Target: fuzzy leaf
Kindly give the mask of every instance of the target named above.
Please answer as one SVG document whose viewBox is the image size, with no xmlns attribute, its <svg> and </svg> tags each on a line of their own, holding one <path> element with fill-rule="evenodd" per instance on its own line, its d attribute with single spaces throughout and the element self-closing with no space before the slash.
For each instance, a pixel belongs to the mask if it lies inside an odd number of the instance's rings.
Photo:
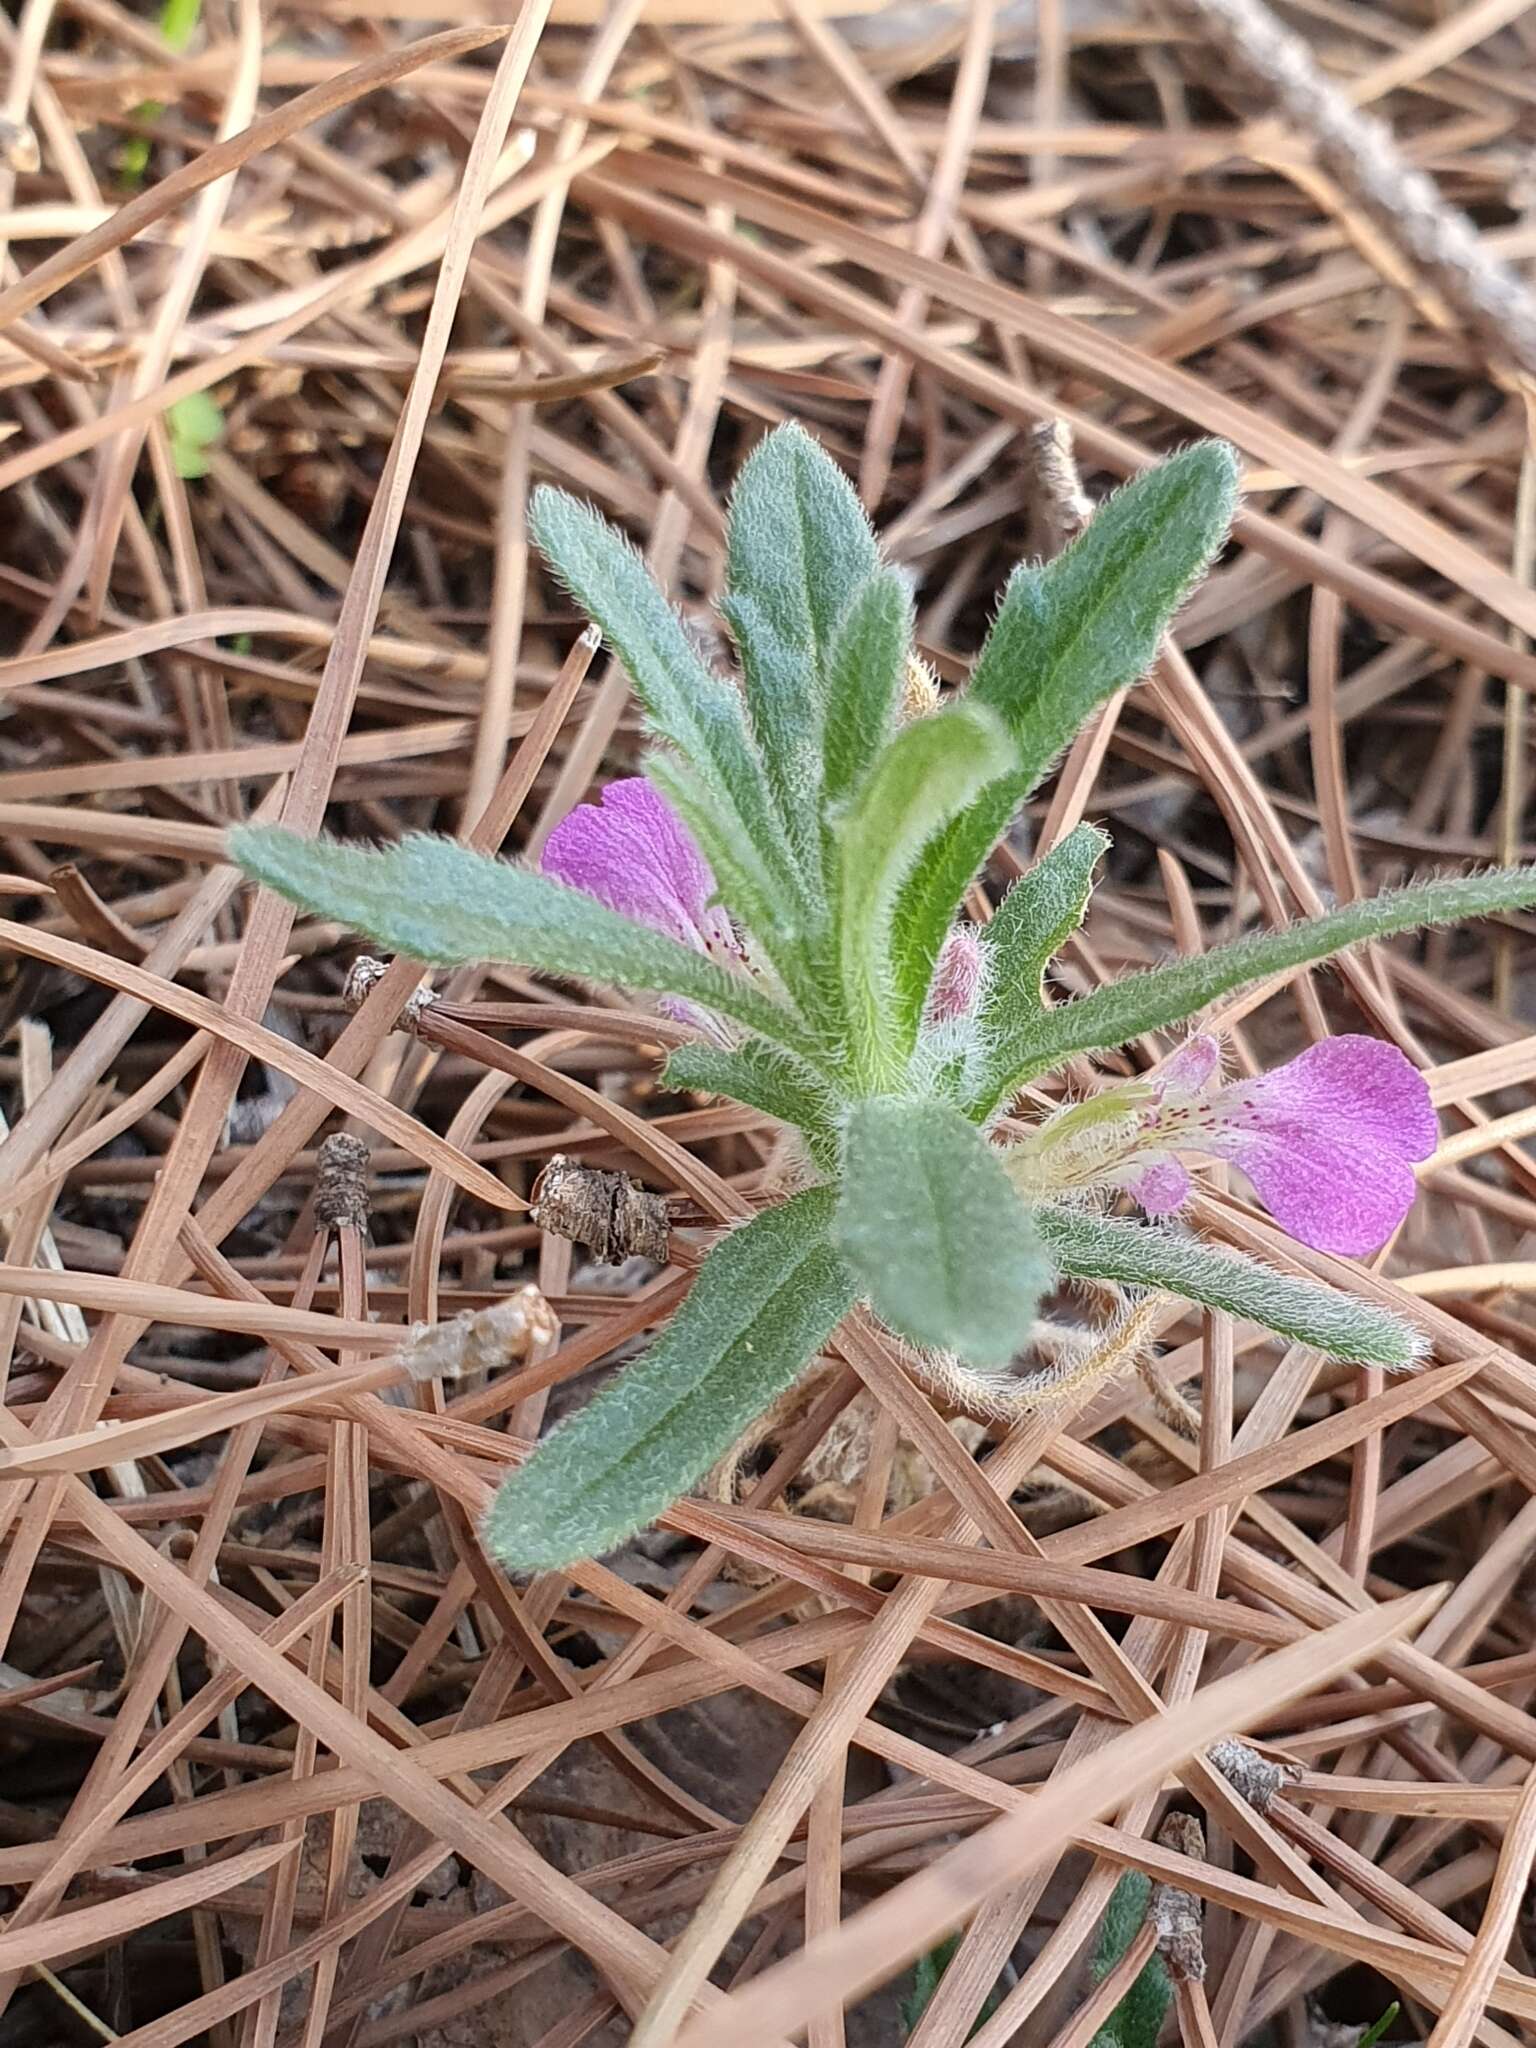
<svg viewBox="0 0 1536 2048">
<path fill-rule="evenodd" d="M 178 476 L 187 481 L 207 475 L 210 465 L 207 451 L 221 440 L 224 432 L 224 417 L 221 408 L 208 391 L 202 390 L 176 401 L 167 409 L 166 418 L 173 466 Z"/>
<path fill-rule="evenodd" d="M 812 1068 L 780 1047 L 752 1037 L 730 1049 L 700 1043 L 681 1047 L 670 1055 L 662 1079 L 667 1088 L 724 1096 L 745 1104 L 803 1133 L 817 1162 L 830 1167 L 836 1156 L 834 1121 L 837 1102 Z"/>
<path fill-rule="evenodd" d="M 853 600 L 838 629 L 831 648 L 827 672 L 827 701 L 824 749 L 825 792 L 828 803 L 838 802 L 856 789 L 891 734 L 902 689 L 912 630 L 912 601 L 906 582 L 893 570 L 883 570 L 868 580 Z"/>
<path fill-rule="evenodd" d="M 1327 958 L 1360 943 L 1420 928 L 1536 905 L 1536 866 L 1489 871 L 1395 890 L 1275 932 L 1263 933 L 1120 980 L 1052 1010 L 1017 1016 L 995 1036 L 970 1113 L 983 1118 L 1035 1077 L 1075 1054 L 1118 1047 L 1137 1036 L 1183 1022 L 1215 999 L 1280 973 Z"/>
<path fill-rule="evenodd" d="M 779 428 L 763 439 L 743 466 L 730 505 L 726 588 L 751 595 L 782 641 L 823 666 L 838 625 L 852 597 L 879 566 L 875 538 L 859 498 L 840 468 L 805 430 L 793 425 Z"/>
<path fill-rule="evenodd" d="M 1101 701 L 1144 674 L 1171 619 L 1226 537 L 1236 500 L 1238 460 L 1228 444 L 1207 440 L 1134 477 L 1100 506 L 1080 536 L 1054 560 L 1016 569 L 972 678 L 970 693 L 1003 716 L 1020 751 L 1020 774 L 1033 787 Z"/>
<path fill-rule="evenodd" d="M 923 1348 L 952 1351 L 980 1367 L 1005 1364 L 1024 1343 L 1040 1299 L 1053 1278 L 1025 1207 L 1008 1178 L 999 1155 L 959 1111 L 940 1101 L 878 1096 L 855 1104 L 846 1130 L 844 1178 L 832 1236 L 880 1317 Z"/>
<path fill-rule="evenodd" d="M 726 592 L 718 607 L 730 628 L 739 656 L 749 715 L 777 810 L 797 860 L 809 867 L 818 850 L 821 769 L 820 740 L 823 706 L 814 653 L 786 642 L 755 596 L 745 591 Z"/>
<path fill-rule="evenodd" d="M 1160 1956 L 1151 1956 L 1092 2043 L 1092 2048 L 1155 2048 L 1172 1996 L 1167 1970 Z M 1107 1906 L 1091 1968 L 1094 1985 L 1102 1983 L 1139 1933 L 1150 1904 L 1151 1882 L 1142 1872 L 1126 1871 L 1119 1880 Z"/>
<path fill-rule="evenodd" d="M 832 1193 L 815 1188 L 722 1236 L 703 1262 L 691 1292 L 665 1332 L 641 1359 L 624 1367 L 594 1400 L 554 1431 L 500 1490 L 483 1524 L 484 1547 L 497 1560 L 519 1572 L 554 1569 L 607 1551 L 660 1514 L 729 1449 L 753 1419 L 794 1379 L 834 1330 L 855 1299 L 855 1285 L 827 1240 Z"/>
<path fill-rule="evenodd" d="M 1118 1218 L 1097 1216 L 1044 1204 L 1033 1211 L 1036 1227 L 1052 1259 L 1068 1277 L 1106 1279 L 1128 1286 L 1156 1289 L 1234 1314 L 1346 1362 L 1406 1370 L 1418 1363 L 1428 1347 L 1421 1334 L 1394 1316 L 1321 1284 L 1285 1276 L 1241 1255 L 1218 1250 L 1189 1235 Z"/>
<path fill-rule="evenodd" d="M 741 654 L 750 716 L 789 837 L 805 859 L 814 855 L 820 815 L 821 738 L 830 652 L 838 625 L 852 598 L 879 566 L 875 540 L 863 507 L 840 469 L 805 430 L 789 425 L 762 439 L 740 472 L 729 511 L 725 612 Z"/>
<path fill-rule="evenodd" d="M 807 930 L 795 909 L 773 894 L 775 884 L 756 861 L 742 835 L 723 822 L 716 790 L 707 776 L 679 754 L 654 752 L 645 759 L 646 777 L 678 813 L 698 843 L 715 878 L 720 898 L 753 936 L 760 954 L 768 961 L 808 1017 L 816 1018 L 826 994 L 827 975 L 817 973 L 812 962 L 830 942 L 821 929 Z"/>
<path fill-rule="evenodd" d="M 895 988 L 910 972 L 910 963 L 892 959 L 892 922 L 900 889 L 930 835 L 1008 761 L 1008 745 L 1000 724 L 989 712 L 958 704 L 905 727 L 879 756 L 839 827 L 841 975 L 852 1069 L 862 1090 L 876 1091 L 899 1082 L 914 1044 L 921 1010 L 904 1021 L 893 996 Z M 930 977 L 943 935 L 922 934 Z"/>
<path fill-rule="evenodd" d="M 420 834 L 379 849 L 303 837 L 276 826 L 240 826 L 227 835 L 231 856 L 245 872 L 316 915 L 340 919 L 388 948 L 436 965 L 504 960 L 544 971 L 665 992 L 733 1017 L 774 1040 L 809 1049 L 809 1033 L 798 1018 L 763 994 L 748 976 L 729 971 L 670 937 L 637 924 L 553 879 L 480 854 L 450 840 Z"/>
<path fill-rule="evenodd" d="M 1006 1035 L 1040 1013 L 1043 976 L 1050 962 L 1083 919 L 1092 890 L 1094 868 L 1110 844 L 1108 836 L 1092 824 L 1081 824 L 1014 884 L 981 934 L 991 951 L 992 963 L 987 979 L 991 999 L 984 1010 L 983 1031 L 995 1037 Z"/>
<path fill-rule="evenodd" d="M 1228 444 L 1207 440 L 1132 479 L 1101 506 L 1080 537 L 1055 560 L 1016 569 L 973 675 L 968 697 L 998 711 L 1018 749 L 1019 765 L 1007 778 L 989 786 L 926 850 L 903 900 L 900 929 L 929 933 L 944 926 L 1014 813 L 1098 705 L 1145 672 L 1173 615 L 1225 539 L 1235 502 L 1238 463 Z M 907 987 L 903 1000 L 920 1005 L 922 996 Z"/>
<path fill-rule="evenodd" d="M 770 799 L 764 764 L 749 731 L 743 701 L 732 684 L 708 670 L 634 547 L 589 506 L 546 486 L 534 492 L 529 513 L 530 529 L 560 578 L 598 626 L 627 669 L 655 732 L 673 744 L 707 783 L 721 834 L 737 843 L 737 866 L 754 874 L 754 903 L 731 906 L 749 920 L 769 908 L 792 927 L 801 897 L 796 865 Z"/>
</svg>

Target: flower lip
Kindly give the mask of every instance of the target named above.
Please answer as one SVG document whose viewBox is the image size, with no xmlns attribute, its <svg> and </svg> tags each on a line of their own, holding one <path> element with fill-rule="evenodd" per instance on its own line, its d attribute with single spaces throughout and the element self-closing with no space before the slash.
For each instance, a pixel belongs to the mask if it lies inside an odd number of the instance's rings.
<svg viewBox="0 0 1536 2048">
<path fill-rule="evenodd" d="M 1432 1154 L 1439 1134 L 1428 1084 L 1396 1046 L 1359 1034 L 1326 1039 L 1272 1072 L 1219 1086 L 1219 1047 L 1208 1033 L 1187 1040 L 1153 1077 L 1158 1097 L 1117 1180 L 1153 1214 L 1168 1214 L 1189 1199 L 1190 1182 L 1175 1153 L 1188 1152 L 1229 1160 L 1244 1172 L 1271 1213 L 1293 1236 L 1315 1249 L 1344 1256 L 1364 1256 L 1381 1248 L 1403 1221 L 1418 1191 L 1412 1165 Z"/>
<path fill-rule="evenodd" d="M 682 820 L 644 776 L 618 779 L 604 787 L 598 804 L 577 805 L 549 835 L 540 863 L 545 872 L 604 903 L 609 908 L 706 953 L 734 962 L 740 960 L 740 947 L 726 912 L 712 902 L 716 883 L 707 861 Z"/>
</svg>

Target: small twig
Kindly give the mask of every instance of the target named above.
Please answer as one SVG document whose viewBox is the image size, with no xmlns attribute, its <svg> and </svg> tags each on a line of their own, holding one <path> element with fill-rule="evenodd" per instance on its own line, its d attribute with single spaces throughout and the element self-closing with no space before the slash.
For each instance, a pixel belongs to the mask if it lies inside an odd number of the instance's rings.
<svg viewBox="0 0 1536 2048">
<path fill-rule="evenodd" d="M 1357 108 L 1322 72 L 1304 41 L 1282 25 L 1260 0 L 1170 0 L 1175 12 L 1191 18 L 1229 64 L 1274 98 L 1288 119 L 1313 143 L 1318 161 L 1431 281 L 1484 344 L 1493 362 L 1512 363 L 1527 375 L 1536 374 L 1536 295 L 1511 269 L 1487 252 L 1475 228 L 1463 214 L 1446 204 L 1431 179 L 1408 164 L 1387 124 Z"/>
</svg>

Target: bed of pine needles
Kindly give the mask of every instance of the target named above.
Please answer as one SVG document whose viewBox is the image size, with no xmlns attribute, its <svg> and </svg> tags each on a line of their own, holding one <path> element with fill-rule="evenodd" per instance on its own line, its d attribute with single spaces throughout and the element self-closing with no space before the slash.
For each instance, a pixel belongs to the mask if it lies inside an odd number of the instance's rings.
<svg viewBox="0 0 1536 2048">
<path fill-rule="evenodd" d="M 1376 951 L 1245 1004 L 1234 1053 L 1263 1065 L 1334 1029 L 1388 1034 L 1429 1072 L 1443 1129 L 1409 1225 L 1369 1269 L 1301 1252 L 1232 1189 L 1208 1183 L 1198 1221 L 1219 1238 L 1414 1309 L 1435 1340 L 1429 1368 L 1394 1383 L 1170 1307 L 1152 1371 L 1004 1430 L 938 1412 L 883 1347 L 854 1331 L 723 1498 L 703 1494 L 603 1565 L 514 1586 L 480 1555 L 474 1521 L 498 1475 L 676 1306 L 707 1233 L 757 1196 L 774 1140 L 749 1112 L 659 1090 L 656 1020 L 631 1000 L 493 968 L 440 979 L 424 1005 L 408 962 L 359 987 L 354 937 L 254 898 L 220 856 L 224 824 L 257 813 L 364 837 L 425 826 L 531 854 L 570 806 L 638 756 L 633 699 L 527 549 L 527 490 L 554 479 L 623 523 L 707 636 L 730 477 L 769 423 L 802 419 L 846 465 L 918 588 L 921 643 L 946 683 L 962 679 L 1009 566 L 1062 537 L 1064 422 L 1090 501 L 1149 456 L 1216 432 L 1244 454 L 1245 512 L 1154 675 L 1095 721 L 988 871 L 988 894 L 1085 814 L 1115 835 L 1108 875 L 1058 975 L 1063 990 L 1424 871 L 1524 857 L 1536 497 L 1524 369 L 1193 18 L 1105 0 L 863 6 L 830 18 L 811 0 L 495 8 L 210 0 L 179 17 L 113 0 L 28 0 L 0 25 L 0 607 L 0 1101 L 0 2044 L 572 2048 L 587 2042 L 964 2043 L 1088 2046 L 1160 1938 L 1150 1917 L 1097 1989 L 1089 1961 L 1122 1874 L 1153 1877 L 1174 1985 L 1165 2043 L 1347 2048 L 1396 2001 L 1389 2042 L 1536 2040 L 1529 1878 L 1536 1847 L 1536 1379 L 1535 924 L 1518 919 Z M 1536 23 L 1522 1 L 1286 0 L 1289 27 L 1516 269 L 1536 253 Z M 673 1258 L 603 1265 L 530 1214 L 553 1156 L 628 1173 L 666 1200 Z M 516 1300 L 497 1332 L 449 1330 L 458 1378 L 405 1380 L 407 1330 Z M 670 1985 L 681 2026 L 638 2017 Z"/>
</svg>

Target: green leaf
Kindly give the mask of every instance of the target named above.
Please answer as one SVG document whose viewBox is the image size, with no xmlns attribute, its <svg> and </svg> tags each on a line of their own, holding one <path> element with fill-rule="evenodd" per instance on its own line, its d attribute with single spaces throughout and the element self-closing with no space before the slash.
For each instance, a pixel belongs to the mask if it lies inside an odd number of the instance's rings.
<svg viewBox="0 0 1536 2048">
<path fill-rule="evenodd" d="M 834 1037 L 838 1028 L 835 1018 L 822 1018 L 829 976 L 817 973 L 814 964 L 826 944 L 824 933 L 801 931 L 795 912 L 775 892 L 777 885 L 756 860 L 751 846 L 723 820 L 716 789 L 704 773 L 679 755 L 651 753 L 645 761 L 646 778 L 665 796 L 700 846 L 714 876 L 720 897 L 753 935 L 759 954 L 772 965 L 809 1018 L 820 1018 Z"/>
<path fill-rule="evenodd" d="M 838 1102 L 816 1072 L 806 1063 L 760 1038 L 749 1038 L 730 1049 L 704 1044 L 684 1045 L 671 1054 L 662 1077 L 666 1088 L 712 1094 L 739 1101 L 802 1133 L 817 1163 L 829 1168 L 835 1163 L 837 1146 L 835 1124 Z"/>
<path fill-rule="evenodd" d="M 166 417 L 173 463 L 178 477 L 190 480 L 206 475 L 210 466 L 206 451 L 221 439 L 224 431 L 223 411 L 207 390 L 190 393 L 167 408 Z"/>
<path fill-rule="evenodd" d="M 816 854 L 820 800 L 820 736 L 823 708 L 814 654 L 786 642 L 753 594 L 726 591 L 718 608 L 729 626 L 738 651 L 748 711 L 773 798 L 787 838 L 800 861 L 809 864 Z"/>
<path fill-rule="evenodd" d="M 1004 1365 L 1025 1342 L 1039 1301 L 1053 1277 L 1025 1207 L 1008 1178 L 1000 1156 L 958 1110 L 940 1101 L 878 1096 L 859 1102 L 850 1113 L 845 1138 L 844 1179 L 833 1229 L 834 1240 L 881 1318 L 922 1348 L 952 1351 L 978 1366 Z"/>
<path fill-rule="evenodd" d="M 449 840 L 418 834 L 382 850 L 303 837 L 276 826 L 239 826 L 227 835 L 231 856 L 245 872 L 316 915 L 342 920 L 390 949 L 436 965 L 501 960 L 549 972 L 669 993 L 730 1016 L 768 1037 L 809 1050 L 809 1034 L 800 1019 L 761 993 L 747 974 L 731 972 L 665 934 L 641 926 L 551 878 L 477 853 Z"/>
<path fill-rule="evenodd" d="M 748 709 L 786 830 L 804 861 L 817 857 L 821 798 L 821 741 L 830 653 L 838 625 L 851 600 L 879 565 L 876 544 L 866 513 L 841 470 L 803 428 L 792 425 L 775 430 L 761 441 L 739 473 L 730 508 L 723 613 L 730 623 L 741 655 Z"/>
<path fill-rule="evenodd" d="M 1153 1954 L 1095 2038 L 1091 2048 L 1155 2048 L 1172 1996 L 1167 1970 L 1159 1955 Z M 1101 1984 L 1128 1949 L 1143 1924 L 1150 1904 L 1151 1882 L 1143 1872 L 1127 1871 L 1119 1880 L 1107 1906 L 1090 1972 L 1094 1985 Z"/>
<path fill-rule="evenodd" d="M 1054 1262 L 1069 1277 L 1106 1279 L 1123 1285 L 1161 1290 L 1246 1319 L 1342 1361 L 1405 1371 L 1420 1361 L 1428 1346 L 1420 1333 L 1392 1315 L 1321 1284 L 1285 1276 L 1241 1255 L 1217 1250 L 1195 1238 L 1167 1229 L 1043 1204 L 1032 1211 L 1036 1228 Z"/>
<path fill-rule="evenodd" d="M 173 50 L 180 51 L 187 47 L 200 21 L 202 0 L 164 0 L 159 17 L 159 26 L 162 37 Z"/>
<path fill-rule="evenodd" d="M 951 1935 L 917 1959 L 913 1973 L 913 1989 L 901 2002 L 901 2021 L 908 2037 L 915 2032 L 959 1948 L 959 1935 Z M 985 1997 L 976 2021 L 970 2030 L 972 2037 L 996 2011 L 1001 2002 L 1001 1992 L 995 1988 Z"/>
<path fill-rule="evenodd" d="M 1076 1054 L 1117 1047 L 1142 1034 L 1181 1023 L 1215 999 L 1274 975 L 1325 959 L 1358 944 L 1411 930 L 1536 905 L 1536 867 L 1491 870 L 1388 892 L 1278 931 L 1260 934 L 1120 980 L 1052 1010 L 1017 1016 L 994 1039 L 970 1113 L 983 1119 L 1036 1076 Z"/>
<path fill-rule="evenodd" d="M 1145 672 L 1174 613 L 1225 538 L 1234 506 L 1238 471 L 1235 454 L 1224 442 L 1200 443 L 1136 477 L 1102 504 L 1078 540 L 1052 561 L 1016 569 L 973 675 L 968 698 L 998 711 L 1018 749 L 1018 767 L 991 787 L 925 851 L 904 899 L 899 920 L 901 932 L 932 932 L 946 923 L 1011 818 L 1098 704 Z M 921 1000 L 910 987 L 903 992 L 908 1005 Z"/>
<path fill-rule="evenodd" d="M 842 470 L 803 428 L 789 424 L 764 437 L 742 468 L 730 504 L 726 588 L 750 596 L 783 643 L 806 654 L 817 667 L 824 667 L 837 627 L 852 597 L 879 566 L 877 547 L 866 513 Z"/>
<path fill-rule="evenodd" d="M 902 692 L 912 633 L 912 601 L 907 582 L 894 570 L 883 570 L 868 580 L 851 603 L 833 639 L 827 666 L 827 707 L 823 750 L 825 791 L 827 802 L 836 803 L 855 790 L 891 735 Z"/>
<path fill-rule="evenodd" d="M 562 581 L 601 629 L 627 670 L 654 730 L 678 749 L 707 790 L 719 837 L 736 845 L 736 868 L 752 875 L 752 903 L 731 905 L 757 929 L 766 915 L 785 933 L 804 922 L 812 905 L 771 798 L 764 762 L 752 738 L 739 691 L 705 665 L 634 547 L 589 506 L 546 486 L 533 493 L 529 513 L 531 531 Z"/>
<path fill-rule="evenodd" d="M 982 939 L 992 950 L 993 965 L 985 983 L 991 995 L 983 1014 L 983 1036 L 1008 1036 L 1042 1012 L 1042 979 L 1051 960 L 1083 920 L 1093 885 L 1093 869 L 1110 844 L 1108 836 L 1094 825 L 1081 824 L 1030 869 L 1005 896 L 991 921 L 982 928 Z"/>
<path fill-rule="evenodd" d="M 852 1071 L 861 1090 L 878 1091 L 900 1082 L 915 1041 L 922 1006 L 904 1018 L 895 991 L 915 971 L 911 959 L 893 958 L 893 919 L 900 888 L 934 830 L 972 798 L 1009 758 L 1005 734 L 990 712 L 958 704 L 905 727 L 878 757 L 839 827 L 841 975 Z M 943 932 L 908 935 L 925 947 L 929 980 Z"/>
<path fill-rule="evenodd" d="M 1079 537 L 1051 562 L 1016 569 L 973 675 L 969 693 L 1002 715 L 1019 749 L 1021 776 L 1033 787 L 1101 701 L 1145 673 L 1173 616 L 1226 538 L 1235 504 L 1239 470 L 1235 452 L 1225 443 L 1207 440 L 1136 476 L 1101 505 Z"/>
<path fill-rule="evenodd" d="M 549 1570 L 604 1553 L 659 1515 L 732 1446 L 755 1417 L 796 1378 L 852 1306 L 856 1288 L 826 1238 L 833 1198 L 830 1190 L 814 1188 L 722 1237 L 704 1260 L 688 1297 L 663 1335 L 641 1359 L 624 1367 L 594 1400 L 554 1431 L 501 1487 L 481 1531 L 487 1552 L 514 1571 Z"/>
<path fill-rule="evenodd" d="M 1377 2048 L 1398 2016 L 1401 2008 L 1398 2002 L 1394 2001 L 1387 2008 L 1360 2036 L 1354 2048 Z"/>
</svg>

